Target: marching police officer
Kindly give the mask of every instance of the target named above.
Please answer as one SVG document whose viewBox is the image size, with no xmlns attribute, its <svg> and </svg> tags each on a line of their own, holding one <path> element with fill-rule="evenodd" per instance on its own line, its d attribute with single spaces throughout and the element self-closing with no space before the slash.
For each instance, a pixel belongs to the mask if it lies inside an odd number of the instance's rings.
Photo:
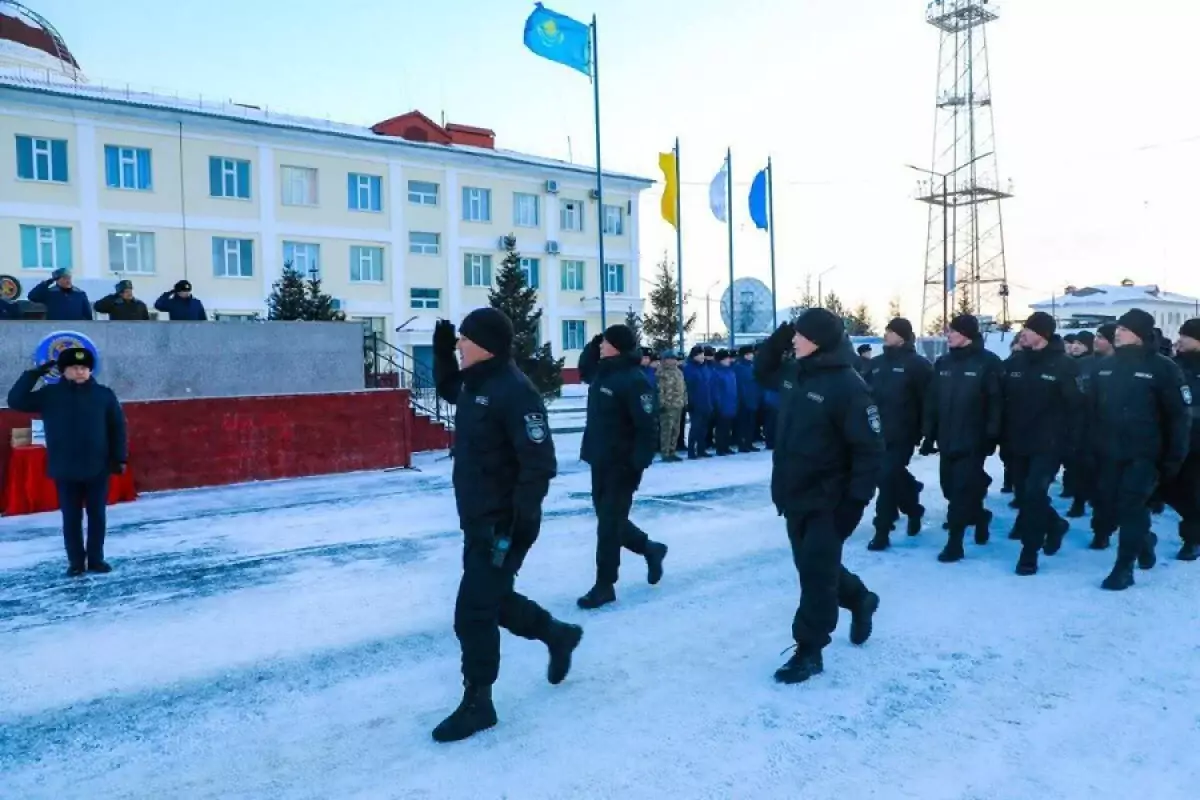
<svg viewBox="0 0 1200 800">
<path fill-rule="evenodd" d="M 774 675 L 779 683 L 798 684 L 823 671 L 822 652 L 837 624 L 839 607 L 852 611 L 850 641 L 862 645 L 869 637 L 880 598 L 842 565 L 843 543 L 854 531 L 875 492 L 884 451 L 880 416 L 866 385 L 857 372 L 842 321 L 826 309 L 808 309 L 796 321 L 782 324 L 757 351 L 754 370 L 763 387 L 781 392 L 771 482 L 772 500 L 785 521 L 802 592 L 792 625 L 795 653 Z M 789 347 L 794 349 L 796 359 L 784 359 Z"/>
<path fill-rule="evenodd" d="M 1200 559 L 1200 425 L 1195 398 L 1200 391 L 1200 317 L 1186 321 L 1180 328 L 1175 361 L 1183 372 L 1188 388 L 1191 423 L 1190 447 L 1187 458 L 1177 478 L 1166 485 L 1163 493 L 1164 501 L 1178 512 L 1181 518 L 1179 530 L 1183 545 L 1177 556 L 1178 560 L 1191 562 Z"/>
<path fill-rule="evenodd" d="M 458 741 L 497 724 L 491 693 L 500 665 L 500 626 L 523 638 L 544 642 L 549 650 L 548 681 L 561 684 L 570 669 L 572 654 L 582 638 L 582 628 L 555 620 L 549 612 L 514 590 L 515 577 L 540 531 L 542 503 L 556 470 L 555 451 L 541 395 L 510 358 L 514 327 L 503 311 L 484 307 L 467 314 L 457 335 L 452 322 L 440 320 L 434 330 L 435 379 L 439 396 L 456 406 L 456 440 L 453 479 L 457 507 L 464 536 L 463 573 L 455 605 L 455 632 L 461 644 L 465 692 L 460 706 L 432 732 L 436 742 Z M 456 343 L 462 366 L 455 358 Z"/>
<path fill-rule="evenodd" d="M 629 327 L 619 324 L 608 327 L 603 335 L 591 341 L 581 358 L 581 373 L 589 382 L 587 412 L 580 459 L 590 465 L 592 502 L 597 516 L 596 580 L 594 586 L 576 602 L 580 608 L 591 610 L 615 602 L 622 547 L 645 557 L 648 570 L 648 583 L 658 584 L 663 575 L 663 563 L 668 551 L 667 545 L 649 540 L 648 535 L 629 520 L 634 494 L 640 485 L 643 473 L 653 461 L 657 443 L 655 397 L 640 369 L 635 336 Z"/>
<path fill-rule="evenodd" d="M 1066 353 L 1063 340 L 1057 336 L 1055 318 L 1044 312 L 1035 312 L 1026 322 L 1021 334 L 1022 348 L 1006 364 L 1004 391 L 1004 448 L 1008 457 L 1019 510 L 1013 530 L 1024 544 L 1016 568 L 1017 575 L 1034 575 L 1038 570 L 1038 553 L 1056 554 L 1070 525 L 1052 507 L 1049 491 L 1063 459 L 1075 449 L 1082 395 L 1077 366 Z"/>
<path fill-rule="evenodd" d="M 885 331 L 883 353 L 871 361 L 864 376 L 878 405 L 886 448 L 881 472 L 874 524 L 876 532 L 868 547 L 872 552 L 890 548 L 890 533 L 901 512 L 908 517 L 908 536 L 919 534 L 924 510 L 919 501 L 920 485 L 907 468 L 921 439 L 925 395 L 932 373 L 932 364 L 915 351 L 913 327 L 907 319 L 897 318 L 889 322 Z"/>
<path fill-rule="evenodd" d="M 1089 386 L 1094 434 L 1099 458 L 1098 495 L 1114 498 L 1112 513 L 1121 533 L 1113 572 L 1101 583 L 1104 589 L 1119 591 L 1134 585 L 1133 563 L 1146 570 L 1156 565 L 1155 536 L 1150 530 L 1150 500 L 1159 484 L 1170 485 L 1179 478 L 1189 450 L 1191 419 L 1191 392 L 1178 366 L 1158 352 L 1154 336 L 1154 319 L 1148 312 L 1134 308 L 1119 319 L 1115 335 L 1116 353 L 1098 365 Z"/>
</svg>

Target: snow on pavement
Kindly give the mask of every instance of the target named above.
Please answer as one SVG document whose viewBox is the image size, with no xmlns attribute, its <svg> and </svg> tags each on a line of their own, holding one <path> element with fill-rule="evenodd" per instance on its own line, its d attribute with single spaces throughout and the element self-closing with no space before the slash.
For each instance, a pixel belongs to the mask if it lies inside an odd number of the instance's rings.
<svg viewBox="0 0 1200 800">
<path fill-rule="evenodd" d="M 846 614 L 825 657 L 826 672 L 806 685 L 782 688 L 770 680 L 787 647 L 798 588 L 783 525 L 768 502 L 769 453 L 661 467 L 648 471 L 633 516 L 671 549 L 662 585 L 646 586 L 644 561 L 627 553 L 616 605 L 587 615 L 573 604 L 594 578 L 594 523 L 576 435 L 558 439 L 562 475 L 552 484 L 543 532 L 517 583 L 522 591 L 587 631 L 570 677 L 558 688 L 545 683 L 545 647 L 504 635 L 495 729 L 456 745 L 434 745 L 428 732 L 459 700 L 458 648 L 451 625 L 462 551 L 446 460 L 422 455 L 418 471 L 370 473 L 155 495 L 111 510 L 109 553 L 117 571 L 108 576 L 66 580 L 56 515 L 0 519 L 0 797 L 27 798 L 923 798 L 1195 798 L 1195 748 L 1200 739 L 1200 566 L 1177 564 L 1174 516 L 1158 518 L 1161 564 L 1125 594 L 1098 590 L 1114 554 L 1087 551 L 1086 521 L 1075 521 L 1065 547 L 1032 579 L 1012 575 L 1019 544 L 1005 540 L 1012 513 L 999 493 L 989 498 L 997 517 L 993 542 L 955 566 L 936 563 L 945 505 L 936 491 L 936 459 L 915 461 L 930 512 L 920 537 L 896 536 L 888 554 L 868 554 L 869 516 L 846 548 L 846 563 L 883 597 L 874 638 L 862 649 L 848 645 Z"/>
</svg>

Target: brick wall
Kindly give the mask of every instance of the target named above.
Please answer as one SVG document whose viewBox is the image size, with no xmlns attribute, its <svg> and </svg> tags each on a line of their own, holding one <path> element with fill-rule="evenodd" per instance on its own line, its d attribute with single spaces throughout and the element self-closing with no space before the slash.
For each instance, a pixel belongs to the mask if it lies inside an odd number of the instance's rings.
<svg viewBox="0 0 1200 800">
<path fill-rule="evenodd" d="M 394 467 L 411 465 L 415 423 L 407 391 L 376 390 L 347 393 L 135 402 L 123 403 L 129 430 L 130 455 L 138 491 L 154 491 Z M 12 428 L 29 427 L 30 416 L 0 408 L 0 465 L 7 465 Z"/>
</svg>

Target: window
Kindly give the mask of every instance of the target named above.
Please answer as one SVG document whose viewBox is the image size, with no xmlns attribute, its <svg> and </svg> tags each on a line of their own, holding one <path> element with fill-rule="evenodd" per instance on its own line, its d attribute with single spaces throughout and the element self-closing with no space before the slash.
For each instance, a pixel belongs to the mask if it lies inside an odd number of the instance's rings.
<svg viewBox="0 0 1200 800">
<path fill-rule="evenodd" d="M 381 340 L 385 339 L 387 326 L 385 317 L 357 317 L 363 326 L 364 336 L 376 336 Z"/>
<path fill-rule="evenodd" d="M 285 265 L 289 264 L 305 278 L 315 277 L 320 278 L 320 244 L 289 241 L 283 241 L 283 260 Z"/>
<path fill-rule="evenodd" d="M 249 239 L 239 239 L 220 237 L 213 237 L 213 268 L 215 277 L 221 277 L 248 278 L 253 277 L 253 241 Z"/>
<path fill-rule="evenodd" d="M 151 154 L 150 149 L 105 145 L 105 156 L 106 184 L 109 188 L 147 191 L 152 189 Z"/>
<path fill-rule="evenodd" d="M 605 292 L 615 294 L 624 294 L 625 290 L 625 270 L 623 264 L 607 263 L 605 266 Z"/>
<path fill-rule="evenodd" d="M 571 200 L 563 200 L 560 206 L 560 228 L 564 231 L 583 232 L 584 205 L 581 201 Z"/>
<path fill-rule="evenodd" d="M 514 215 L 513 224 L 518 227 L 538 227 L 540 223 L 539 204 L 539 197 L 531 194 L 514 193 Z"/>
<path fill-rule="evenodd" d="M 562 350 L 583 350 L 587 343 L 586 324 L 585 320 L 562 320 Z"/>
<path fill-rule="evenodd" d="M 520 261 L 520 267 L 522 272 L 529 287 L 535 289 L 539 288 L 539 273 L 540 261 L 536 258 L 522 258 Z"/>
<path fill-rule="evenodd" d="M 282 186 L 282 205 L 287 206 L 318 206 L 318 169 L 304 167 L 290 166 L 283 166 L 281 170 Z"/>
<path fill-rule="evenodd" d="M 250 199 L 250 161 L 212 156 L 210 160 L 210 196 L 217 198 Z"/>
<path fill-rule="evenodd" d="M 155 274 L 155 238 L 153 233 L 128 231 L 110 230 L 108 234 L 110 272 L 120 274 L 124 273 L 150 275 Z"/>
<path fill-rule="evenodd" d="M 473 222 L 491 222 L 491 191 L 487 189 L 464 187 L 462 191 L 462 220 Z"/>
<path fill-rule="evenodd" d="M 383 247 L 353 246 L 350 249 L 350 281 L 356 282 L 382 283 L 384 279 L 383 270 Z"/>
<path fill-rule="evenodd" d="M 217 312 L 212 315 L 214 320 L 220 322 L 250 322 L 255 320 L 255 316 L 253 313 L 223 312 Z"/>
<path fill-rule="evenodd" d="M 67 141 L 61 140 L 17 135 L 16 140 L 17 166 L 18 178 L 25 180 L 66 183 L 68 178 Z"/>
<path fill-rule="evenodd" d="M 410 291 L 410 304 L 413 309 L 436 309 L 440 308 L 440 289 L 418 288 L 412 288 Z"/>
<path fill-rule="evenodd" d="M 348 174 L 348 206 L 349 210 L 379 212 L 382 208 L 381 194 L 382 184 L 382 178 L 377 176 L 353 173 Z"/>
<path fill-rule="evenodd" d="M 490 287 L 492 283 L 492 259 L 490 255 L 476 254 L 464 254 L 464 285 L 478 287 Z"/>
<path fill-rule="evenodd" d="M 620 206 L 608 205 L 604 205 L 603 213 L 604 221 L 604 228 L 603 233 L 606 235 L 619 236 L 624 234 L 624 217 L 623 210 Z"/>
<path fill-rule="evenodd" d="M 421 205 L 434 206 L 438 206 L 438 196 L 439 186 L 437 183 L 421 181 L 411 180 L 408 183 L 408 199 L 410 203 Z"/>
<path fill-rule="evenodd" d="M 411 254 L 426 255 L 438 255 L 440 251 L 440 234 L 436 233 L 411 231 L 409 234 L 409 248 Z"/>
<path fill-rule="evenodd" d="M 72 269 L 72 238 L 71 229 L 66 227 L 56 227 L 21 225 L 20 230 L 22 261 L 22 269 L 35 269 L 52 270 L 60 268 Z"/>
<path fill-rule="evenodd" d="M 561 279 L 560 288 L 564 291 L 584 291 L 585 285 L 584 274 L 585 276 L 585 264 L 583 261 L 571 260 L 565 260 L 561 262 Z"/>
</svg>

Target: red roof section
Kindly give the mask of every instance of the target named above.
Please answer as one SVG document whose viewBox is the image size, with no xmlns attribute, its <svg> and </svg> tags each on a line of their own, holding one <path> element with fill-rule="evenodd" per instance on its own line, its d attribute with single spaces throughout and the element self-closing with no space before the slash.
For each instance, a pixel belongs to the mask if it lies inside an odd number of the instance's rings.
<svg viewBox="0 0 1200 800">
<path fill-rule="evenodd" d="M 10 15 L 12 11 L 8 13 L 0 13 L 0 40 L 8 40 L 38 50 L 63 61 L 78 69 L 79 65 L 60 38 L 44 28 L 27 23 L 24 19 Z M 24 8 L 18 5 L 14 8 L 19 10 Z"/>
<path fill-rule="evenodd" d="M 473 126 L 451 123 L 441 126 L 417 109 L 377 123 L 370 128 L 377 135 L 400 138 L 410 141 L 426 142 L 445 145 L 461 145 L 491 149 L 495 149 L 495 134 L 492 130 Z"/>
</svg>

